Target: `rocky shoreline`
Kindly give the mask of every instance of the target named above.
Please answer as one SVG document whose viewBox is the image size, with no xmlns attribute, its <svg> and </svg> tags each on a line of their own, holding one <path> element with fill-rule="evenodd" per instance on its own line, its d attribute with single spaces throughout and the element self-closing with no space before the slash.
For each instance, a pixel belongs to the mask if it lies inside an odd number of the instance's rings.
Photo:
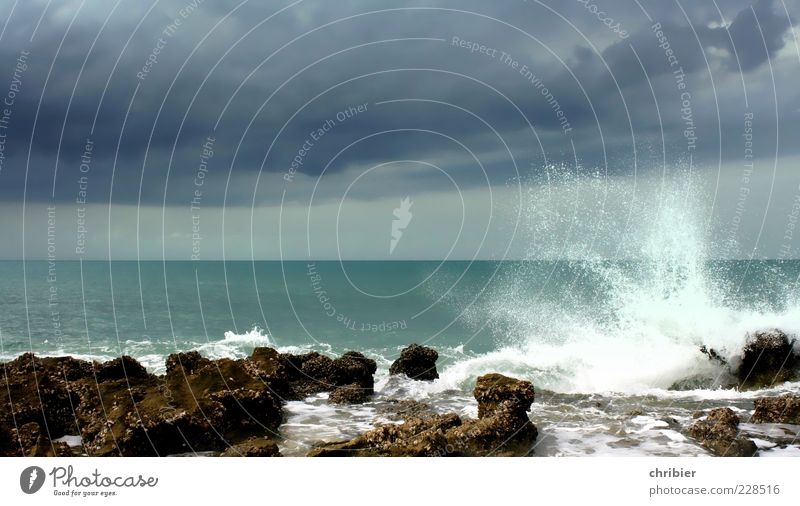
<svg viewBox="0 0 800 506">
<path fill-rule="evenodd" d="M 69 357 L 39 357 L 28 353 L 2 365 L 4 392 L 0 397 L 0 456 L 157 456 L 200 453 L 223 456 L 280 456 L 281 426 L 286 420 L 285 404 L 327 392 L 327 404 L 344 406 L 369 402 L 375 393 L 376 362 L 353 350 L 334 359 L 315 352 L 303 354 L 283 354 L 271 348 L 259 347 L 248 358 L 211 360 L 193 351 L 168 356 L 165 375 L 153 375 L 128 355 L 101 364 Z M 382 422 L 351 439 L 318 444 L 307 452 L 307 456 L 532 456 L 538 436 L 534 384 L 525 380 L 492 373 L 478 377 L 472 394 L 477 404 L 477 417 L 437 411 L 412 399 L 392 399 L 390 423 Z M 672 385 L 674 390 L 716 388 L 759 389 L 799 379 L 800 363 L 794 340 L 777 329 L 749 335 L 743 349 L 733 354 L 702 347 L 698 350 L 717 366 L 717 375 L 693 375 Z M 712 407 L 695 413 L 692 422 L 675 429 L 712 454 L 722 456 L 758 456 L 760 448 L 742 429 L 740 416 L 728 407 Z M 749 424 L 800 426 L 800 395 L 755 398 Z M 390 374 L 424 382 L 437 380 L 437 351 L 417 344 L 405 348 L 390 369 Z M 80 445 L 71 447 L 61 438 L 79 434 Z"/>
</svg>

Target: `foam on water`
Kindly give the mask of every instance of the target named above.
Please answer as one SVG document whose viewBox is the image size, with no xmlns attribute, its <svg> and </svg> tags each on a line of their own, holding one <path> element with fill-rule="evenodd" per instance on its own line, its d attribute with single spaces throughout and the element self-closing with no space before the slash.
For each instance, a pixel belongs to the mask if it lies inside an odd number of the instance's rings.
<svg viewBox="0 0 800 506">
<path fill-rule="evenodd" d="M 675 381 L 700 372 L 713 373 L 713 366 L 697 349 L 703 344 L 731 357 L 739 352 L 749 332 L 777 327 L 791 334 L 800 331 L 800 307 L 796 294 L 796 280 L 786 280 L 781 303 L 768 305 L 757 292 L 751 295 L 751 301 L 734 303 L 740 286 L 717 281 L 710 263 L 711 240 L 702 219 L 709 214 L 701 203 L 709 200 L 688 178 L 680 187 L 658 189 L 658 194 L 631 200 L 628 225 L 604 221 L 604 213 L 594 210 L 578 215 L 547 208 L 545 197 L 534 193 L 528 215 L 532 232 L 531 260 L 550 254 L 559 258 L 581 256 L 569 266 L 569 279 L 554 273 L 544 279 L 536 270 L 542 267 L 535 262 L 522 263 L 501 288 L 492 293 L 488 303 L 472 311 L 474 320 L 489 320 L 498 330 L 499 350 L 447 367 L 441 381 L 452 387 L 462 386 L 485 372 L 501 372 L 533 379 L 538 386 L 564 392 L 641 392 L 667 388 Z M 543 234 L 566 234 L 556 251 L 537 250 L 536 236 Z M 592 255 L 593 248 L 609 252 L 609 245 L 597 248 L 599 242 L 619 244 L 620 262 Z M 585 290 L 588 283 L 596 293 L 589 301 L 571 293 Z M 549 241 L 543 248 L 551 248 L 559 241 Z"/>
</svg>

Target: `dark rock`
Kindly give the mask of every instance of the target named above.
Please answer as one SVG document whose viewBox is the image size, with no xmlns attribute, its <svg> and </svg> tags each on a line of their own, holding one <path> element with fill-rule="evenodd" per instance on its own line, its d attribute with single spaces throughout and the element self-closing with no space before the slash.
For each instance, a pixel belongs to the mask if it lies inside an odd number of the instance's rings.
<svg viewBox="0 0 800 506">
<path fill-rule="evenodd" d="M 700 352 L 704 354 L 708 357 L 709 361 L 714 362 L 718 364 L 723 366 L 727 366 L 728 364 L 727 360 L 714 349 L 712 348 L 708 348 L 703 344 L 700 348 Z"/>
<path fill-rule="evenodd" d="M 95 372 L 97 381 L 119 380 L 129 378 L 145 378 L 149 375 L 144 366 L 130 356 L 124 355 L 122 357 L 96 365 Z"/>
<path fill-rule="evenodd" d="M 167 374 L 173 374 L 181 371 L 187 374 L 192 374 L 195 370 L 208 364 L 211 360 L 204 358 L 198 351 L 191 351 L 189 352 L 184 352 L 168 355 L 166 362 L 166 370 Z"/>
<path fill-rule="evenodd" d="M 67 434 L 76 434 L 79 430 L 74 413 L 74 406 L 77 401 L 72 392 L 72 385 L 77 382 L 86 380 L 92 376 L 92 364 L 87 361 L 80 361 L 70 357 L 42 358 L 27 353 L 3 365 L 2 395 L 0 395 L 0 432 L 5 433 L 0 438 L 0 446 L 5 446 L 0 451 L 12 451 L 15 455 L 19 446 L 10 432 L 16 427 L 21 427 L 34 421 L 47 439 L 54 439 Z"/>
<path fill-rule="evenodd" d="M 351 351 L 344 354 L 340 358 L 332 359 L 315 352 L 302 355 L 280 355 L 284 363 L 286 377 L 292 388 L 295 398 L 302 398 L 322 392 L 334 390 L 338 387 L 354 384 L 364 390 L 367 395 L 372 394 L 374 387 L 374 380 L 373 376 L 377 369 L 375 361 L 367 358 L 360 353 Z"/>
<path fill-rule="evenodd" d="M 751 420 L 752 423 L 783 423 L 800 425 L 800 396 L 794 395 L 787 395 L 779 397 L 758 398 L 754 402 L 755 409 Z"/>
<path fill-rule="evenodd" d="M 168 358 L 166 376 L 157 377 L 148 373 L 135 359 L 125 356 L 99 365 L 70 358 L 39 358 L 29 353 L 3 365 L 5 395 L 0 396 L 0 455 L 64 454 L 66 446 L 50 442 L 66 434 L 81 434 L 86 454 L 95 456 L 114 455 L 137 456 L 163 455 L 199 451 L 221 451 L 250 437 L 276 431 L 282 420 L 281 400 L 274 393 L 282 380 L 279 370 L 269 369 L 267 362 L 270 357 L 282 367 L 276 352 L 262 351 L 249 360 L 209 360 L 194 352 L 174 354 Z"/>
<path fill-rule="evenodd" d="M 36 457 L 65 456 L 71 456 L 72 452 L 66 444 L 62 442 L 52 442 L 46 435 L 42 433 L 39 425 L 35 422 L 30 422 L 12 431 L 18 444 L 17 451 L 17 456 Z"/>
<path fill-rule="evenodd" d="M 479 402 L 479 419 L 463 421 L 454 413 L 444 415 L 428 413 L 409 417 L 400 425 L 390 424 L 380 426 L 350 441 L 325 444 L 311 452 L 310 456 L 505 456 L 529 455 L 538 433 L 526 414 L 533 401 L 533 387 L 529 382 L 517 380 L 500 375 L 493 374 L 479 377 L 474 393 Z"/>
<path fill-rule="evenodd" d="M 711 410 L 705 419 L 699 420 L 689 427 L 688 433 L 703 446 L 716 455 L 726 457 L 746 457 L 755 456 L 757 448 L 753 441 L 741 435 L 738 430 L 739 418 L 730 408 L 716 408 Z"/>
<path fill-rule="evenodd" d="M 330 393 L 328 402 L 334 404 L 361 404 L 369 400 L 371 392 L 368 392 L 363 388 L 356 384 L 350 384 L 340 387 L 338 387 Z"/>
<path fill-rule="evenodd" d="M 436 362 L 438 358 L 438 353 L 436 350 L 416 344 L 412 344 L 401 351 L 400 357 L 391 365 L 390 370 L 391 375 L 403 374 L 412 379 L 430 381 L 440 378 L 436 368 Z"/>
<path fill-rule="evenodd" d="M 777 329 L 765 331 L 760 331 L 748 336 L 736 372 L 741 388 L 753 389 L 769 387 L 782 382 L 798 379 L 798 366 L 800 366 L 800 359 L 794 350 L 794 339 L 790 339 L 785 333 Z"/>
<path fill-rule="evenodd" d="M 249 437 L 276 430 L 282 419 L 280 400 L 271 391 L 269 382 L 251 373 L 251 368 L 245 360 L 208 360 L 194 353 L 171 354 L 167 374 L 161 377 L 150 375 L 98 382 L 88 381 L 76 384 L 73 389 L 79 400 L 75 413 L 81 422 L 81 433 L 87 454 L 94 455 L 152 456 L 204 451 L 222 451 L 230 445 Z"/>
<path fill-rule="evenodd" d="M 220 456 L 225 457 L 280 457 L 281 455 L 277 444 L 271 439 L 260 437 L 255 437 L 234 445 L 225 450 Z"/>
</svg>

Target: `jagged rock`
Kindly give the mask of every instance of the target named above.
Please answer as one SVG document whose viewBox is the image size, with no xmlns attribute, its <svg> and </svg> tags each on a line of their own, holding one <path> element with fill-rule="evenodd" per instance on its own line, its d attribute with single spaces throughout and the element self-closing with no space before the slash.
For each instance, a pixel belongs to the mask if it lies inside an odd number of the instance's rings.
<svg viewBox="0 0 800 506">
<path fill-rule="evenodd" d="M 417 418 L 411 418 L 401 425 L 389 424 L 380 426 L 349 441 L 327 444 L 313 450 L 308 455 L 317 457 L 322 456 L 444 456 L 448 455 L 446 431 L 460 425 L 462 420 L 453 413 L 444 415 L 433 415 Z"/>
<path fill-rule="evenodd" d="M 755 409 L 751 420 L 752 423 L 783 423 L 800 425 L 800 396 L 792 395 L 787 395 L 779 397 L 758 398 L 754 402 Z"/>
<path fill-rule="evenodd" d="M 529 382 L 517 380 L 496 374 L 479 377 L 474 394 L 479 403 L 479 419 L 462 421 L 456 414 L 425 414 L 407 418 L 405 422 L 399 425 L 394 424 L 382 425 L 349 441 L 325 444 L 311 452 L 309 456 L 480 456 L 495 455 L 499 456 L 528 455 L 538 434 L 536 427 L 530 422 L 527 413 L 533 401 L 533 387 Z"/>
<path fill-rule="evenodd" d="M 102 385 L 111 396 L 111 404 L 127 411 L 127 416 L 116 418 L 108 417 L 115 422 L 110 428 L 112 437 L 95 438 L 91 440 L 98 449 L 113 452 L 116 445 L 123 454 L 147 455 L 152 454 L 164 455 L 191 451 L 222 450 L 232 441 L 238 441 L 246 437 L 276 430 L 282 420 L 282 407 L 263 379 L 250 374 L 245 360 L 222 359 L 218 360 L 199 359 L 192 353 L 174 364 L 162 378 L 148 377 L 144 397 L 137 401 L 131 396 L 129 391 L 111 382 Z"/>
<path fill-rule="evenodd" d="M 699 349 L 701 353 L 705 354 L 708 357 L 709 361 L 714 362 L 720 365 L 724 366 L 728 366 L 728 361 L 719 353 L 715 349 L 706 347 L 705 345 L 701 345 Z"/>
<path fill-rule="evenodd" d="M 130 378 L 145 378 L 149 375 L 146 369 L 137 361 L 129 356 L 125 355 L 121 357 L 107 362 L 96 365 L 95 372 L 97 381 L 101 381 L 116 380 Z"/>
<path fill-rule="evenodd" d="M 273 394 L 269 380 L 252 373 L 248 361 L 224 359 L 213 361 L 192 352 L 170 355 L 167 375 L 159 377 L 149 374 L 135 359 L 125 356 L 99 365 L 67 357 L 41 358 L 26 354 L 4 365 L 7 395 L 0 396 L 0 455 L 30 454 L 59 453 L 63 445 L 49 442 L 66 434 L 81 434 L 86 454 L 145 456 L 211 450 L 223 451 L 230 442 L 276 430 L 282 419 L 280 400 Z"/>
<path fill-rule="evenodd" d="M 488 374 L 478 378 L 473 393 L 478 403 L 478 420 L 467 421 L 447 434 L 448 444 L 457 454 L 482 456 L 523 456 L 529 454 L 538 435 L 538 430 L 528 417 L 527 413 L 534 400 L 534 386 L 529 382 L 507 377 L 499 374 Z"/>
<path fill-rule="evenodd" d="M 284 362 L 286 377 L 291 386 L 296 398 L 303 398 L 320 392 L 331 391 L 343 386 L 355 384 L 364 390 L 366 394 L 372 394 L 374 387 L 374 380 L 373 376 L 377 369 L 375 361 L 367 358 L 360 353 L 351 351 L 344 354 L 340 358 L 332 359 L 316 352 L 300 355 L 280 355 Z"/>
<path fill-rule="evenodd" d="M 738 428 L 739 418 L 730 408 L 717 408 L 711 410 L 705 419 L 697 420 L 688 430 L 689 435 L 714 454 L 725 457 L 733 456 L 738 457 L 748 457 L 756 455 L 757 447 L 753 441 L 739 434 Z"/>
<path fill-rule="evenodd" d="M 17 443 L 17 456 L 36 457 L 63 456 L 71 456 L 72 452 L 66 444 L 62 442 L 52 442 L 46 435 L 42 433 L 39 424 L 35 422 L 30 422 L 12 431 L 13 437 Z"/>
<path fill-rule="evenodd" d="M 26 353 L 14 360 L 4 364 L 3 392 L 0 396 L 0 432 L 6 433 L 0 440 L 6 440 L 5 446 L 14 452 L 17 445 L 9 435 L 13 427 L 21 427 L 34 421 L 48 439 L 54 439 L 66 434 L 76 434 L 78 430 L 73 408 L 77 400 L 72 394 L 71 385 L 93 375 L 91 363 L 74 359 L 70 357 L 40 358 L 30 353 Z"/>
<path fill-rule="evenodd" d="M 438 353 L 436 350 L 416 344 L 412 344 L 401 351 L 400 357 L 390 365 L 390 375 L 404 374 L 412 379 L 430 381 L 440 377 L 436 368 L 436 362 L 438 358 Z"/>
<path fill-rule="evenodd" d="M 281 455 L 277 444 L 271 439 L 260 437 L 255 437 L 234 445 L 225 450 L 220 456 L 225 457 L 280 457 Z"/>
<path fill-rule="evenodd" d="M 184 372 L 186 374 L 191 374 L 200 367 L 207 365 L 210 361 L 209 359 L 205 358 L 197 351 L 188 351 L 169 355 L 166 360 L 166 370 L 167 374 L 173 374 L 180 371 Z"/>
<path fill-rule="evenodd" d="M 371 392 L 368 392 L 363 388 L 356 384 L 350 384 L 340 387 L 338 387 L 330 393 L 328 402 L 334 404 L 361 404 L 369 400 Z"/>
<path fill-rule="evenodd" d="M 777 329 L 756 332 L 752 335 L 748 335 L 741 356 L 736 373 L 741 388 L 755 389 L 769 387 L 782 382 L 798 379 L 798 368 L 800 364 L 800 358 L 794 350 L 794 339 L 790 339 L 785 333 Z"/>
<path fill-rule="evenodd" d="M 507 377 L 500 374 L 493 373 L 482 376 L 477 379 L 473 394 L 478 403 L 478 417 L 482 418 L 501 409 L 509 409 L 522 416 L 528 411 L 534 400 L 534 386 L 529 382 Z"/>
</svg>

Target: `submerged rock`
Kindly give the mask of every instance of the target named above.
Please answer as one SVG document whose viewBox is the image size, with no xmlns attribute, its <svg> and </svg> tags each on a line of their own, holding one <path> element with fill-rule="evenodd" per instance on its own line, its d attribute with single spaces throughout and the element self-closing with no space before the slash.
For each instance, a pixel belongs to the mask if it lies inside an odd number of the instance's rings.
<svg viewBox="0 0 800 506">
<path fill-rule="evenodd" d="M 384 416 L 392 420 L 405 420 L 433 414 L 433 408 L 428 404 L 414 400 L 403 400 L 393 399 L 387 404 L 378 406 L 378 412 Z"/>
<path fill-rule="evenodd" d="M 371 393 L 365 389 L 356 384 L 351 384 L 339 387 L 338 387 L 330 393 L 328 402 L 334 404 L 361 404 L 369 400 Z"/>
<path fill-rule="evenodd" d="M 798 366 L 800 366 L 800 359 L 794 349 L 795 339 L 791 338 L 778 329 L 759 331 L 747 336 L 746 343 L 743 349 L 736 373 L 741 388 L 755 389 L 768 387 L 798 378 Z"/>
<path fill-rule="evenodd" d="M 444 456 L 449 455 L 446 433 L 449 429 L 459 426 L 462 422 L 458 416 L 452 413 L 444 415 L 433 415 L 417 418 L 411 418 L 401 425 L 389 424 L 380 426 L 349 441 L 327 444 L 313 450 L 307 455 L 312 457 L 327 456 Z"/>
<path fill-rule="evenodd" d="M 739 418 L 730 408 L 715 408 L 710 411 L 706 418 L 696 421 L 688 430 L 689 435 L 707 449 L 716 455 L 726 457 L 748 457 L 755 456 L 758 448 L 753 441 L 741 435 L 738 430 Z"/>
<path fill-rule="evenodd" d="M 734 378 L 726 372 L 716 374 L 696 374 L 676 381 L 669 386 L 668 390 L 679 391 L 686 391 L 702 389 L 709 390 L 734 388 L 737 384 Z"/>
<path fill-rule="evenodd" d="M 438 353 L 436 350 L 416 344 L 412 344 L 401 351 L 400 357 L 390 365 L 390 374 L 393 375 L 403 374 L 414 380 L 432 381 L 440 377 L 436 368 L 436 362 L 438 359 Z"/>
<path fill-rule="evenodd" d="M 751 420 L 752 423 L 783 423 L 800 425 L 800 396 L 794 395 L 787 395 L 779 397 L 758 398 L 754 402 L 755 409 Z"/>
<path fill-rule="evenodd" d="M 233 445 L 224 451 L 220 456 L 225 457 L 280 457 L 281 455 L 278 446 L 273 440 L 266 438 L 251 438 L 243 442 Z"/>
<path fill-rule="evenodd" d="M 533 387 L 530 382 L 513 379 L 497 374 L 491 374 L 478 378 L 474 394 L 479 403 L 479 418 L 475 420 L 463 420 L 454 413 L 443 414 L 423 413 L 420 405 L 410 406 L 412 415 L 404 417 L 405 423 L 381 425 L 351 440 L 326 444 L 311 451 L 308 456 L 522 456 L 530 453 L 539 432 L 526 415 L 533 401 Z"/>
</svg>

